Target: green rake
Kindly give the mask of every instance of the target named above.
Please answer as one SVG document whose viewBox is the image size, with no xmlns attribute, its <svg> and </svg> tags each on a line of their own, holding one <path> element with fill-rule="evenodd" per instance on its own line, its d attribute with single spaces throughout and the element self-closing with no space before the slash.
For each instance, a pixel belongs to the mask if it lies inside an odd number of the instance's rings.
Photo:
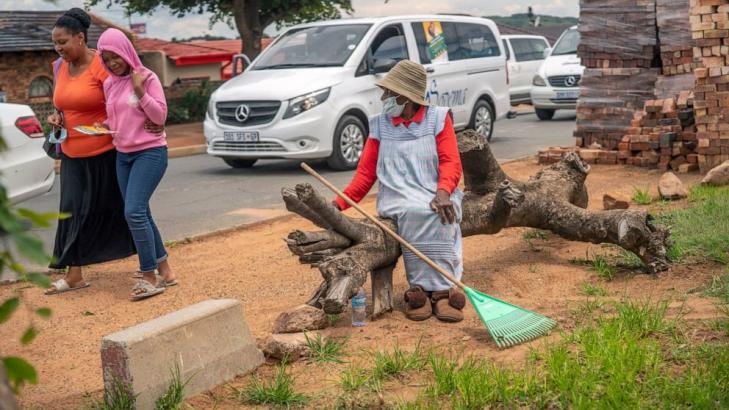
<svg viewBox="0 0 729 410">
<path fill-rule="evenodd" d="M 464 284 L 423 254 L 376 218 L 369 214 L 336 187 L 306 164 L 302 162 L 301 167 L 332 191 L 342 198 L 362 215 L 374 223 L 450 281 L 459 287 L 464 291 L 481 320 L 487 328 L 498 347 L 503 348 L 511 347 L 534 339 L 546 334 L 556 325 L 555 321 L 542 315 L 511 304 L 473 289 Z"/>
</svg>

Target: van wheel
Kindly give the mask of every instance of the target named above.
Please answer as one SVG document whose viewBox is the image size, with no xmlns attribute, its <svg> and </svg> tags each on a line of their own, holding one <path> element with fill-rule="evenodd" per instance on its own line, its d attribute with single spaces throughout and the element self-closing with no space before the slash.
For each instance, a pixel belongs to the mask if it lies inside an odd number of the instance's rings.
<svg viewBox="0 0 729 410">
<path fill-rule="evenodd" d="M 233 168 L 239 169 L 240 168 L 250 168 L 254 166 L 254 165 L 257 161 L 256 159 L 250 160 L 245 159 L 223 158 L 223 161 L 228 165 Z"/>
<path fill-rule="evenodd" d="M 476 104 L 471 117 L 471 121 L 468 127 L 469 128 L 474 130 L 488 141 L 491 141 L 493 130 L 494 116 L 493 107 L 486 100 L 479 100 Z"/>
<path fill-rule="evenodd" d="M 350 170 L 355 169 L 362 154 L 367 136 L 365 125 L 360 119 L 352 115 L 346 115 L 338 122 L 333 139 L 333 150 L 331 156 L 327 159 L 327 163 L 333 170 Z"/>
<path fill-rule="evenodd" d="M 535 109 L 535 112 L 539 120 L 543 120 L 547 121 L 552 119 L 555 113 L 555 110 L 545 109 Z"/>
</svg>

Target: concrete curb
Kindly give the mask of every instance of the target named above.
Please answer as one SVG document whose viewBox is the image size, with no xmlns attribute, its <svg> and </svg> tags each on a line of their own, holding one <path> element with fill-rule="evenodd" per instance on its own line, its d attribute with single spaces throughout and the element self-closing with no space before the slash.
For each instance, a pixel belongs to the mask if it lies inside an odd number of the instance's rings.
<svg viewBox="0 0 729 410">
<path fill-rule="evenodd" d="M 207 145 L 203 144 L 195 145 L 173 148 L 168 148 L 168 158 L 176 158 L 189 156 L 203 154 L 207 153 Z"/>
</svg>

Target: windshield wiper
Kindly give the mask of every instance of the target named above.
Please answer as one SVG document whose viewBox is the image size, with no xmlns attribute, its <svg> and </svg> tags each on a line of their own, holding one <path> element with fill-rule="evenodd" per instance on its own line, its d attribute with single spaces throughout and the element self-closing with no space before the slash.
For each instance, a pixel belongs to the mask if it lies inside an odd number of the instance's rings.
<svg viewBox="0 0 729 410">
<path fill-rule="evenodd" d="M 259 67 L 255 68 L 258 70 L 269 69 L 277 69 L 296 68 L 300 68 L 323 67 L 328 67 L 339 66 L 339 64 L 330 63 L 326 64 L 306 63 L 290 63 L 286 64 L 278 64 Z"/>
</svg>

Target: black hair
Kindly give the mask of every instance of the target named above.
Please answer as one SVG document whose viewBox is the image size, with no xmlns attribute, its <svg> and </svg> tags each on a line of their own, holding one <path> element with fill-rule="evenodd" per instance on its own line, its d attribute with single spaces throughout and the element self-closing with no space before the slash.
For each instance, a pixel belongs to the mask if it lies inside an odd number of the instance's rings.
<svg viewBox="0 0 729 410">
<path fill-rule="evenodd" d="M 80 33 L 84 33 L 84 41 L 88 43 L 88 30 L 91 24 L 91 18 L 85 11 L 79 8 L 72 8 L 66 12 L 56 20 L 55 27 L 64 28 L 74 35 Z"/>
</svg>

